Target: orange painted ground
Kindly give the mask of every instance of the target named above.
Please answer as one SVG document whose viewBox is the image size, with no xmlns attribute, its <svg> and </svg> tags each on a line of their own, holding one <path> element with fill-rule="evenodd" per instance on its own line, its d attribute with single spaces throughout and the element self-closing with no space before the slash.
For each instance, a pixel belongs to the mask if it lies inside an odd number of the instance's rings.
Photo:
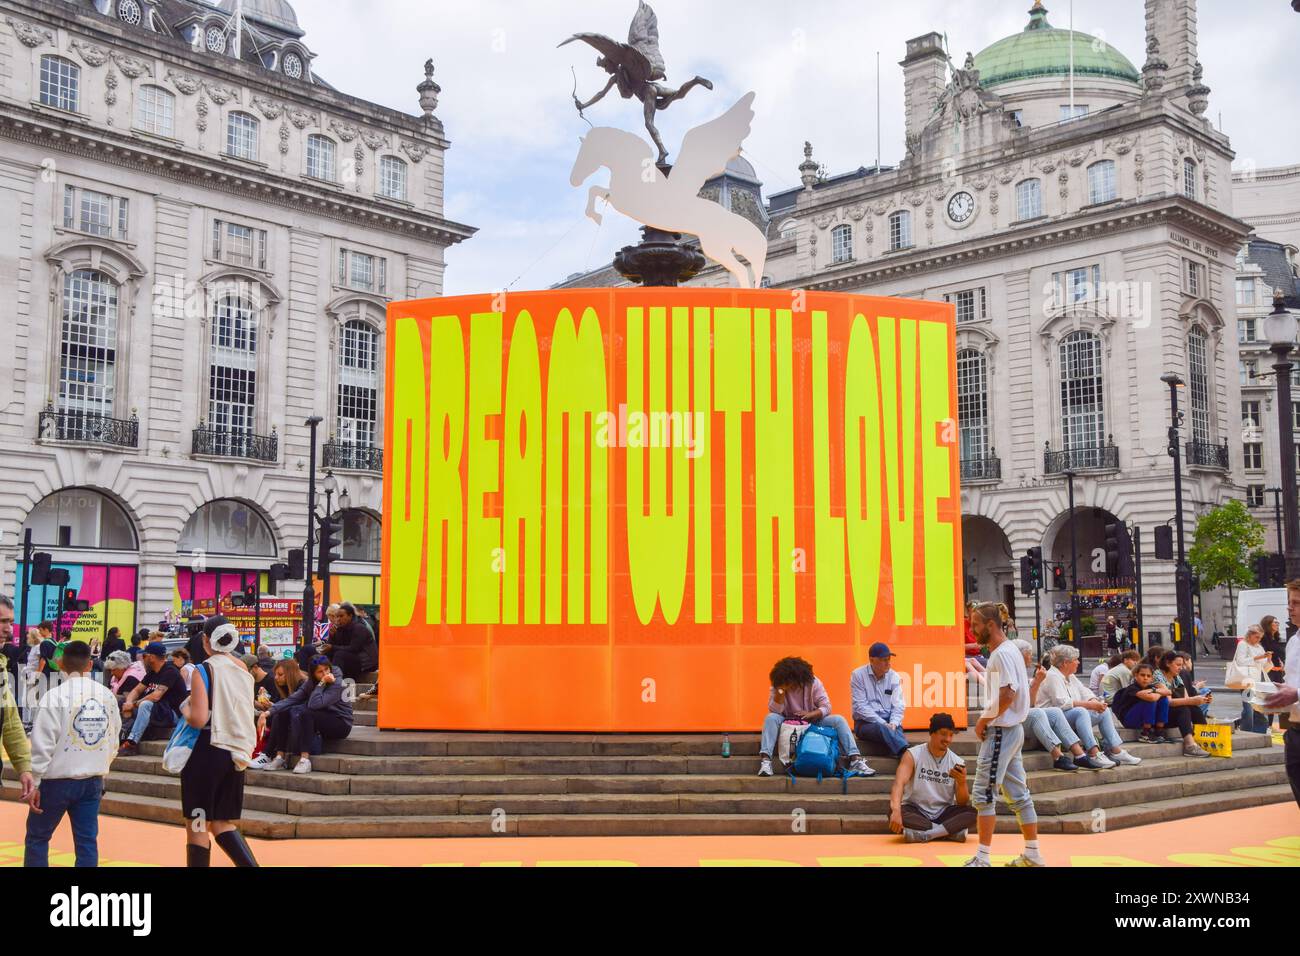
<svg viewBox="0 0 1300 956">
<path fill-rule="evenodd" d="M 792 835 L 748 837 L 647 837 L 414 839 L 251 841 L 261 864 L 281 866 L 639 866 L 756 865 L 860 866 L 958 866 L 975 851 L 973 836 L 963 847 L 949 842 L 908 846 L 889 836 L 832 836 Z M 1042 847 L 1052 866 L 1300 866 L 1300 812 L 1294 804 L 1279 804 L 1107 833 L 1043 837 Z M 177 827 L 101 816 L 100 845 L 101 865 L 182 865 L 182 833 Z M 25 808 L 8 802 L 0 805 L 0 866 L 21 866 Z M 51 864 L 72 865 L 70 828 L 65 820 L 51 843 Z M 1009 859 L 1022 850 L 1020 836 L 999 834 L 994 843 L 995 863 Z M 213 865 L 229 865 L 220 852 L 214 850 Z"/>
</svg>

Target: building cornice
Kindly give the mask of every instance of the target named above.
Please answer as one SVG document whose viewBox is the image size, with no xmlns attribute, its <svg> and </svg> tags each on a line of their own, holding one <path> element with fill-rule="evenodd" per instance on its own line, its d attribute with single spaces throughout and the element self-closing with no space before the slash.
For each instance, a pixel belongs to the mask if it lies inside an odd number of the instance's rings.
<svg viewBox="0 0 1300 956">
<path fill-rule="evenodd" d="M 475 235 L 476 228 L 416 210 L 391 206 L 378 199 L 346 194 L 216 157 L 169 148 L 114 130 L 90 125 L 84 121 L 0 102 L 0 136 L 136 170 L 147 169 L 155 176 L 191 185 L 196 184 L 287 208 L 309 211 L 345 223 L 370 227 L 452 246 Z"/>
</svg>

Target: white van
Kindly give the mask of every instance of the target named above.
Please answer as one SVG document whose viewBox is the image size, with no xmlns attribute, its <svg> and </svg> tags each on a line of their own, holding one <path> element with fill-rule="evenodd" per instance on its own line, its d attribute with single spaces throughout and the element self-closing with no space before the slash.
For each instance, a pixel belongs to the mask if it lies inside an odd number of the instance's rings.
<svg viewBox="0 0 1300 956">
<path fill-rule="evenodd" d="M 1287 592 L 1285 588 L 1270 588 L 1244 590 L 1239 593 L 1237 603 L 1236 626 L 1236 635 L 1241 638 L 1251 624 L 1259 624 L 1263 617 L 1271 614 L 1279 620 L 1284 635 L 1288 619 L 1287 600 Z"/>
</svg>

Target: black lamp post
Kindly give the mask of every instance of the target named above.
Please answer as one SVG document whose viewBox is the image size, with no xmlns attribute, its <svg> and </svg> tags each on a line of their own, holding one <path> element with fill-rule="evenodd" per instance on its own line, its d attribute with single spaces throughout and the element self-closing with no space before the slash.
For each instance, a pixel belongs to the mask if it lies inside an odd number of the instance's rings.
<svg viewBox="0 0 1300 956">
<path fill-rule="evenodd" d="M 1067 480 L 1071 558 L 1071 586 L 1070 597 L 1071 637 L 1077 648 L 1082 648 L 1081 617 L 1077 598 L 1078 590 L 1077 563 L 1077 537 L 1074 483 L 1075 473 L 1072 468 L 1068 468 L 1063 472 Z"/>
<path fill-rule="evenodd" d="M 315 526 L 316 472 L 317 444 L 317 429 L 324 419 L 318 415 L 306 419 L 305 424 L 310 429 L 309 478 L 307 520 L 307 535 L 304 566 L 305 570 L 302 615 L 302 631 L 301 638 L 304 645 L 312 643 L 314 638 L 315 606 L 315 596 L 312 582 L 313 572 L 313 546 Z"/>
<path fill-rule="evenodd" d="M 1187 639 L 1191 658 L 1194 666 L 1197 649 L 1193 631 L 1191 608 L 1191 571 L 1186 561 L 1181 462 L 1182 445 L 1180 432 L 1183 416 L 1178 407 L 1178 390 L 1186 384 L 1178 374 L 1170 372 L 1161 376 L 1161 381 L 1169 385 L 1171 405 L 1171 424 L 1168 430 L 1168 453 L 1173 462 L 1174 474 L 1176 554 L 1176 602 L 1179 636 Z"/>
<path fill-rule="evenodd" d="M 333 497 L 338 491 L 338 482 L 331 469 L 326 471 L 323 487 L 326 497 L 326 504 L 325 515 L 327 520 L 333 517 Z M 331 602 L 331 575 L 323 575 L 322 582 L 322 607 L 328 609 Z M 318 569 L 323 570 L 324 554 L 318 556 Z M 321 551 L 326 551 L 326 546 L 322 543 Z"/>
<path fill-rule="evenodd" d="M 1282 488 L 1278 487 L 1264 489 L 1266 493 L 1273 495 L 1274 501 L 1274 511 L 1277 554 L 1284 554 L 1282 518 L 1282 511 L 1281 496 L 1283 492 Z"/>
<path fill-rule="evenodd" d="M 1285 536 L 1284 550 L 1287 581 L 1300 577 L 1300 555 L 1296 552 L 1300 543 L 1300 513 L 1297 506 L 1296 467 L 1291 386 L 1291 373 L 1294 367 L 1290 357 L 1296 343 L 1297 327 L 1297 314 L 1285 307 L 1283 295 L 1280 290 L 1275 292 L 1273 312 L 1264 319 L 1265 336 L 1276 359 L 1274 366 L 1278 397 L 1279 452 L 1281 459 L 1281 481 Z"/>
</svg>

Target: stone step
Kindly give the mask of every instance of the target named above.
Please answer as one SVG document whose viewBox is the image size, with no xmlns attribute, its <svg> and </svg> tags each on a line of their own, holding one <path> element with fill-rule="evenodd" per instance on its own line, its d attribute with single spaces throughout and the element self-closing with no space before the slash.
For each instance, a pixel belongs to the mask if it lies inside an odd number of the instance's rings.
<svg viewBox="0 0 1300 956">
<path fill-rule="evenodd" d="M 1114 830 L 1264 805 L 1291 803 L 1295 799 L 1288 783 L 1176 797 L 1105 809 L 1099 813 L 1091 811 L 1063 815 L 1049 819 L 1053 828 L 1045 832 L 1078 833 L 1099 832 L 1099 829 Z"/>
<path fill-rule="evenodd" d="M 1034 795 L 1035 808 L 1039 815 L 1062 816 L 1141 804 L 1236 790 L 1274 786 L 1287 783 L 1285 766 L 1275 763 L 1256 767 L 1231 768 L 1202 773 L 1186 773 L 1123 784 L 1103 784 L 1042 793 Z M 1011 814 L 1011 810 L 1003 800 L 998 807 L 999 814 Z"/>
</svg>

